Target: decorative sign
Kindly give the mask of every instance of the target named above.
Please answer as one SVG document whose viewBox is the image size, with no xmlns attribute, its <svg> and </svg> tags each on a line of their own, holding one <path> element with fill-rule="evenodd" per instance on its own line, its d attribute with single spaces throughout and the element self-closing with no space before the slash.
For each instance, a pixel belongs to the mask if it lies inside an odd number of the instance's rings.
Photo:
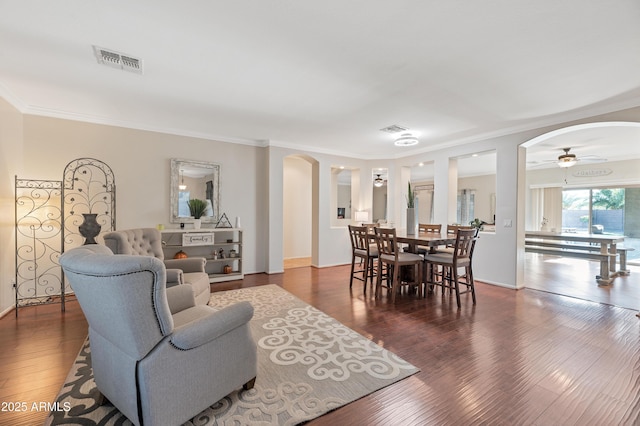
<svg viewBox="0 0 640 426">
<path fill-rule="evenodd" d="M 603 168 L 601 169 L 592 169 L 578 170 L 574 171 L 572 175 L 575 177 L 593 177 L 604 176 L 608 175 L 612 173 L 612 169 Z"/>
</svg>

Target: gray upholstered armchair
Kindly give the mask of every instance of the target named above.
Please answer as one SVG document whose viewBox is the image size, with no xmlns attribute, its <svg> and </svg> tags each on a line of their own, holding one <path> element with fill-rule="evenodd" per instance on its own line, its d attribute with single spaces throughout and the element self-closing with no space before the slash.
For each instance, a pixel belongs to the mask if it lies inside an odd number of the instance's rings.
<svg viewBox="0 0 640 426">
<path fill-rule="evenodd" d="M 110 232 L 103 235 L 105 245 L 110 248 L 113 253 L 117 254 L 153 256 L 163 261 L 167 269 L 167 286 L 172 286 L 178 284 L 188 284 L 192 286 L 197 304 L 207 304 L 210 297 L 210 284 L 209 277 L 205 270 L 205 258 L 169 259 L 165 260 L 162 248 L 162 240 L 161 233 L 153 228 L 141 228 Z"/>
<path fill-rule="evenodd" d="M 250 302 L 241 302 L 219 310 L 207 306 L 195 305 L 193 294 L 188 286 L 181 285 L 165 288 L 165 267 L 160 260 L 149 256 L 115 255 L 103 245 L 86 245 L 65 252 L 60 259 L 60 263 L 75 293 L 88 322 L 93 372 L 98 390 L 136 425 L 166 425 L 183 423 L 240 387 L 252 388 L 256 374 L 256 345 L 252 338 L 248 322 L 254 314 Z"/>
</svg>

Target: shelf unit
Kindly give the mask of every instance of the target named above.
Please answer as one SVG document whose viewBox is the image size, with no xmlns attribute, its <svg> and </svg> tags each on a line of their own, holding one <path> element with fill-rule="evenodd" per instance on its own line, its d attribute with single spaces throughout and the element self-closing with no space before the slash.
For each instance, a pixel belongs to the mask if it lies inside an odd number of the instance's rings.
<svg viewBox="0 0 640 426">
<path fill-rule="evenodd" d="M 243 232 L 242 228 L 203 228 L 199 229 L 169 229 L 161 231 L 165 259 L 171 259 L 181 250 L 186 253 L 188 257 L 204 257 L 206 261 L 205 269 L 209 275 L 211 283 L 243 279 L 243 251 L 242 246 Z M 225 257 L 214 257 L 214 252 L 219 253 L 221 249 Z M 224 272 L 225 266 L 230 266 L 231 270 L 227 273 Z M 235 251 L 235 257 L 231 257 L 231 251 Z"/>
</svg>

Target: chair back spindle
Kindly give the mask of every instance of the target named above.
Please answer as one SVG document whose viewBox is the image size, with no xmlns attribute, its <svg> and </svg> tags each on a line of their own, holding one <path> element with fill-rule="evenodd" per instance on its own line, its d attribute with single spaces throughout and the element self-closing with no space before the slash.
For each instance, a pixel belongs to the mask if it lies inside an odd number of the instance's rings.
<svg viewBox="0 0 640 426">
<path fill-rule="evenodd" d="M 434 233 L 441 233 L 442 224 L 419 224 L 418 226 L 419 232 Z"/>
</svg>

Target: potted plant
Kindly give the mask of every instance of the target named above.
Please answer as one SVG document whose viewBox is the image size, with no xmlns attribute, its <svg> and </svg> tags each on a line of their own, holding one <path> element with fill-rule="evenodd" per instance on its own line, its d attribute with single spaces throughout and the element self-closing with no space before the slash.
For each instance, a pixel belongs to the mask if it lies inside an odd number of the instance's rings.
<svg viewBox="0 0 640 426">
<path fill-rule="evenodd" d="M 486 223 L 478 218 L 475 218 L 474 220 L 470 222 L 470 226 L 479 230 L 482 230 L 483 225 Z"/>
<path fill-rule="evenodd" d="M 417 223 L 416 223 L 415 200 L 415 192 L 412 190 L 410 181 L 408 183 L 408 193 L 406 197 L 407 205 L 407 234 L 412 235 L 416 233 L 416 227 Z"/>
<path fill-rule="evenodd" d="M 191 216 L 194 217 L 194 228 L 199 229 L 201 225 L 201 218 L 205 213 L 207 209 L 207 203 L 203 200 L 193 198 L 195 199 L 191 199 L 187 202 L 190 212 Z"/>
</svg>

